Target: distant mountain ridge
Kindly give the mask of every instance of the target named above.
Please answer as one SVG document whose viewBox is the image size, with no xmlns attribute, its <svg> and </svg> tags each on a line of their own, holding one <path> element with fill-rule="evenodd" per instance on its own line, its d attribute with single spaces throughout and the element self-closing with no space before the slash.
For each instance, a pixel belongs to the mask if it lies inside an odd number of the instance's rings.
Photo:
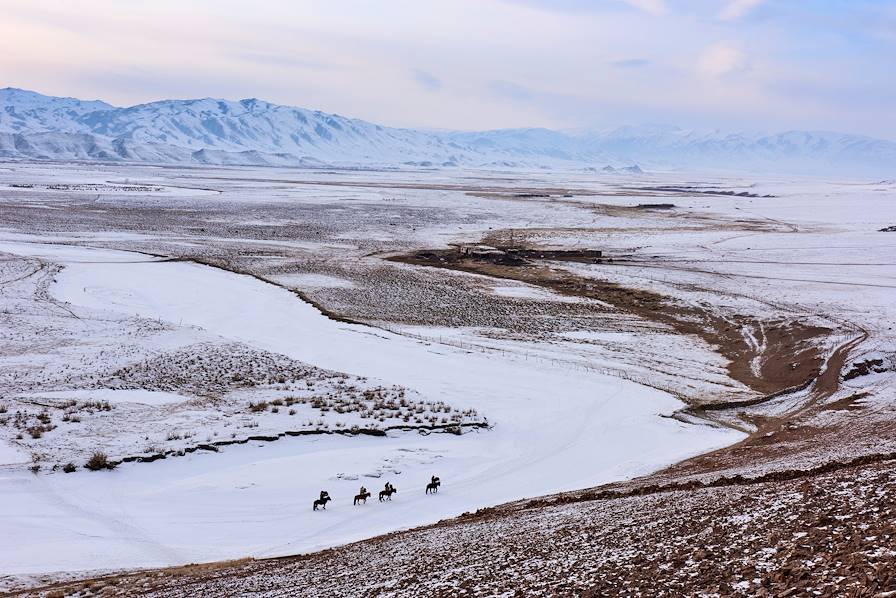
<svg viewBox="0 0 896 598">
<path fill-rule="evenodd" d="M 569 133 L 536 128 L 467 132 L 428 131 L 387 127 L 334 114 L 278 105 L 252 98 L 236 101 L 213 99 L 165 100 L 121 108 L 102 102 L 48 96 L 20 89 L 0 88 L 0 157 L 5 158 L 299 166 L 381 166 L 590 168 L 607 165 L 622 167 L 639 164 L 657 168 L 709 168 L 790 172 L 892 173 L 896 168 L 896 142 L 840 133 L 797 131 L 768 135 L 699 133 L 671 126 L 622 127 L 609 131 Z"/>
</svg>

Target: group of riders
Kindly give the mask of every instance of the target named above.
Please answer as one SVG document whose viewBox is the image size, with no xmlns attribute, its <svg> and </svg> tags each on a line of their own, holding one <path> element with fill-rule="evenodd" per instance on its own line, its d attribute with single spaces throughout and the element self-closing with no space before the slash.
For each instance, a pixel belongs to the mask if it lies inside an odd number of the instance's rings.
<svg viewBox="0 0 896 598">
<path fill-rule="evenodd" d="M 313 506 L 313 511 L 319 508 L 326 509 L 326 503 L 332 500 L 327 491 L 321 489 L 319 499 L 315 500 Z M 391 499 L 392 494 L 396 493 L 397 489 L 389 482 L 386 482 L 383 490 L 379 492 L 379 498 L 380 502 Z M 359 492 L 354 498 L 354 506 L 361 502 L 366 503 L 366 499 L 370 497 L 371 493 L 362 485 Z M 438 492 L 440 484 L 440 478 L 432 475 L 430 483 L 426 487 L 426 494 Z"/>
</svg>

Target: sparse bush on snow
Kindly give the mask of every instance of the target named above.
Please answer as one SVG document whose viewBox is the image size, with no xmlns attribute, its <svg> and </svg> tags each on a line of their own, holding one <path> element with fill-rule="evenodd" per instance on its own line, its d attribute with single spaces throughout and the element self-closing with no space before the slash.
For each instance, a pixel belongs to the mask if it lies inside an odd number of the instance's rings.
<svg viewBox="0 0 896 598">
<path fill-rule="evenodd" d="M 92 471 L 97 471 L 103 469 L 114 469 L 115 465 L 109 461 L 108 456 L 103 451 L 95 451 L 85 465 L 86 468 Z"/>
</svg>

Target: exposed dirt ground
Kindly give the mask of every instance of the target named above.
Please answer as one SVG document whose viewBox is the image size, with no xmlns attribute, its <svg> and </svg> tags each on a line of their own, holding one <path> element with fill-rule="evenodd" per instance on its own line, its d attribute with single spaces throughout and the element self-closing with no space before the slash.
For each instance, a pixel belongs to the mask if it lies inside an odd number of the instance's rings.
<svg viewBox="0 0 896 598">
<path fill-rule="evenodd" d="M 455 249 L 418 251 L 408 255 L 395 256 L 388 259 L 415 265 L 450 269 L 519 281 L 548 288 L 560 294 L 599 300 L 622 312 L 671 327 L 681 334 L 696 335 L 712 345 L 729 361 L 728 370 L 730 376 L 762 394 L 771 394 L 804 385 L 819 375 L 824 359 L 820 340 L 830 333 L 830 329 L 785 319 L 759 322 L 756 318 L 742 315 L 726 318 L 712 310 L 685 304 L 646 290 L 626 288 L 614 283 L 581 277 L 562 269 L 562 262 L 598 261 L 577 251 L 539 251 L 533 248 L 513 248 L 509 254 L 481 257 L 467 257 Z M 763 331 L 762 349 L 749 342 L 742 332 L 745 327 Z M 759 369 L 750 366 L 757 358 L 763 360 Z"/>
</svg>

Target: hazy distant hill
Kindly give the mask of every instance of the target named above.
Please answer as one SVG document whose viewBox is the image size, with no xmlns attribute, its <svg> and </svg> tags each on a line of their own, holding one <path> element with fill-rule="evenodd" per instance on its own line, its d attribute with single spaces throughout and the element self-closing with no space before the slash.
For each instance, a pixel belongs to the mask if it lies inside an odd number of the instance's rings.
<svg viewBox="0 0 896 598">
<path fill-rule="evenodd" d="M 209 99 L 160 101 L 120 109 L 104 102 L 52 97 L 18 89 L 0 89 L 0 158 L 116 160 L 189 163 L 282 165 L 461 166 L 577 167 L 640 164 L 658 168 L 689 167 L 831 173 L 884 174 L 896 171 L 896 143 L 854 135 L 820 132 L 794 131 L 764 136 L 719 133 L 699 133 L 669 126 L 625 127 L 613 130 L 567 133 L 542 129 L 512 129 L 476 132 L 438 132 L 392 128 L 328 113 L 278 105 L 255 99 L 232 101 Z"/>
</svg>

